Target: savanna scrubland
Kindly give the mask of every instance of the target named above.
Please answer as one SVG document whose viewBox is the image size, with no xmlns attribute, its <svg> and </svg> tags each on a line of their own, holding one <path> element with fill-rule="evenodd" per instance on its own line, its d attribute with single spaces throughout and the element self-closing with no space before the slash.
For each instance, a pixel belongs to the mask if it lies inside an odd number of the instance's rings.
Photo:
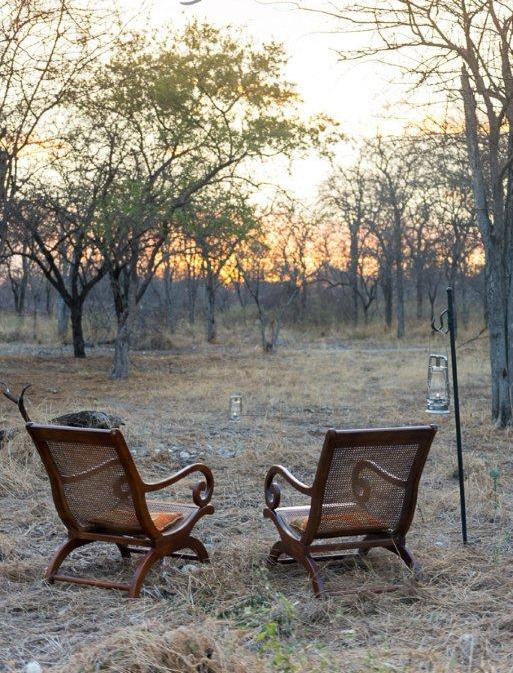
<svg viewBox="0 0 513 673">
<path fill-rule="evenodd" d="M 508 594 L 511 577 L 511 435 L 491 428 L 488 418 L 489 386 L 484 345 L 480 340 L 461 348 L 460 361 L 470 542 L 466 549 L 461 542 L 452 416 L 442 420 L 421 484 L 418 509 L 409 542 L 424 567 L 425 579 L 417 584 L 394 556 L 377 550 L 368 555 L 368 564 L 336 563 L 324 570 L 329 589 L 348 593 L 315 600 L 305 571 L 291 566 L 268 569 L 264 559 L 276 535 L 273 526 L 262 518 L 264 474 L 271 463 L 282 462 L 307 484 L 312 479 L 325 431 L 330 427 L 360 427 L 426 422 L 433 418 L 424 413 L 428 330 L 402 343 L 368 332 L 362 340 L 335 333 L 322 336 L 285 329 L 278 353 L 263 356 L 253 329 L 228 330 L 221 326 L 222 344 L 205 345 L 201 330 L 196 344 L 190 344 L 190 333 L 178 333 L 168 351 L 136 353 L 130 381 L 114 382 L 107 376 L 111 354 L 105 349 L 83 361 L 46 344 L 1 357 L 2 372 L 15 389 L 30 380 L 29 411 L 39 421 L 66 410 L 97 408 L 119 414 L 138 464 L 146 476 L 161 477 L 196 459 L 211 465 L 215 476 L 215 514 L 199 525 L 198 532 L 208 545 L 213 563 L 205 567 L 170 559 L 151 573 L 140 600 L 129 601 L 118 593 L 60 584 L 51 587 L 42 580 L 45 564 L 65 532 L 53 509 L 48 481 L 22 427 L 15 407 L 6 401 L 1 405 L 4 422 L 21 430 L 3 449 L 0 482 L 2 505 L 1 550 L 2 670 L 15 671 L 32 659 L 46 670 L 71 671 L 341 671 L 469 671 L 508 670 L 511 647 L 511 622 Z M 110 579 L 128 577 L 129 570 L 113 548 L 94 546 L 71 556 L 66 568 Z M 243 394 L 244 412 L 241 422 L 228 421 L 228 397 L 235 390 Z M 399 585 L 393 594 L 366 593 L 366 588 L 387 582 Z M 295 503 L 293 492 L 284 490 L 285 502 Z M 188 497 L 188 484 L 179 495 Z M 489 474 L 498 469 L 498 480 Z"/>
<path fill-rule="evenodd" d="M 205 567 L 169 559 L 151 573 L 140 601 L 128 601 L 116 593 L 66 585 L 47 586 L 41 577 L 48 559 L 64 532 L 52 505 L 48 481 L 13 405 L 2 397 L 0 467 L 0 671 L 18 671 L 32 661 L 44 670 L 203 673 L 365 671 L 506 671 L 511 669 L 511 360 L 513 91 L 510 8 L 503 2 L 408 0 L 329 4 L 333 33 L 356 30 L 367 42 L 352 51 L 339 47 L 340 61 L 387 55 L 411 82 L 442 98 L 443 110 L 392 135 L 373 132 L 355 139 L 320 109 L 306 115 L 296 84 L 287 78 L 287 53 L 279 43 L 254 40 L 237 27 L 226 28 L 196 20 L 154 31 L 128 28 L 107 2 L 0 1 L 0 377 L 15 393 L 29 382 L 28 406 L 33 419 L 43 421 L 64 412 L 93 407 L 119 415 L 142 473 L 157 478 L 200 459 L 215 473 L 214 514 L 198 527 L 213 560 Z M 269 465 L 280 461 L 310 483 L 326 429 L 428 423 L 425 410 L 427 352 L 446 352 L 446 343 L 430 334 L 430 322 L 445 305 L 444 287 L 455 288 L 470 544 L 461 545 L 452 415 L 443 419 L 424 473 L 410 544 L 424 566 L 425 578 L 417 583 L 393 556 L 373 551 L 366 562 L 332 563 L 327 585 L 338 593 L 316 601 L 303 571 L 292 567 L 268 569 L 263 561 L 276 532 L 262 519 L 264 473 Z M 313 202 L 268 179 L 275 159 L 288 166 L 315 155 L 328 166 Z M 106 548 L 90 548 L 70 558 L 68 568 L 113 579 L 129 573 L 126 563 Z M 241 391 L 244 413 L 239 423 L 228 420 L 228 398 Z M 369 588 L 385 580 L 398 585 L 395 593 L 375 594 Z"/>
</svg>

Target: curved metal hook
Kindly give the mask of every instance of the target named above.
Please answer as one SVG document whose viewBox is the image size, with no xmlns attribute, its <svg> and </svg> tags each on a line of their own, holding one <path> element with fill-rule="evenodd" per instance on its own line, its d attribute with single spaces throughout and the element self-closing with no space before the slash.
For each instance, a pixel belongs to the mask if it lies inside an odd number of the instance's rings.
<svg viewBox="0 0 513 673">
<path fill-rule="evenodd" d="M 434 317 L 431 323 L 431 327 L 433 331 L 446 336 L 449 332 L 449 328 L 448 323 L 446 324 L 444 320 L 448 314 L 448 309 L 445 309 L 440 315 L 439 320 L 439 324 L 437 325 Z"/>
</svg>

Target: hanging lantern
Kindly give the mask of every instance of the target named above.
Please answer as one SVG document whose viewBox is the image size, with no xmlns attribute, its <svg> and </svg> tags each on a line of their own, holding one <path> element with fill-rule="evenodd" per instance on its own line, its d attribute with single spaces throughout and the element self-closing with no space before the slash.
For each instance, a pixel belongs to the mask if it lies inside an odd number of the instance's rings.
<svg viewBox="0 0 513 673">
<path fill-rule="evenodd" d="M 449 409 L 450 398 L 449 387 L 448 359 L 445 355 L 432 354 L 429 356 L 428 371 L 427 412 L 441 414 L 449 414 Z"/>
<path fill-rule="evenodd" d="M 229 414 L 230 420 L 237 421 L 235 420 L 240 420 L 242 413 L 242 395 L 239 393 L 233 394 L 230 397 Z"/>
</svg>

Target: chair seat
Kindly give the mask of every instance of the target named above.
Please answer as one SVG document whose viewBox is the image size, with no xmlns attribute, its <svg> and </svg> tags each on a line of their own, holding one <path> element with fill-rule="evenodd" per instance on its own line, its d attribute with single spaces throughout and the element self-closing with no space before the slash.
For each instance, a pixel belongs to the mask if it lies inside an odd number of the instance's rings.
<svg viewBox="0 0 513 673">
<path fill-rule="evenodd" d="M 323 514 L 319 527 L 319 532 L 326 533 L 342 532 L 358 530 L 365 532 L 371 531 L 375 532 L 382 531 L 387 531 L 388 527 L 385 522 L 364 509 L 355 503 L 337 503 L 323 506 Z M 298 507 L 281 507 L 276 510 L 277 514 L 281 516 L 288 528 L 297 533 L 303 533 L 307 525 L 310 513 L 310 506 L 300 506 Z"/>
<path fill-rule="evenodd" d="M 198 509 L 195 505 L 162 501 L 147 501 L 148 509 L 153 522 L 155 526 L 160 532 L 169 531 L 178 524 L 182 524 L 193 516 Z M 129 506 L 125 507 L 121 506 L 109 510 L 89 520 L 90 524 L 96 529 L 136 534 L 141 533 L 141 529 L 138 524 L 133 524 L 133 509 Z"/>
<path fill-rule="evenodd" d="M 182 515 L 180 519 L 170 523 L 160 530 L 164 530 L 168 531 L 177 524 L 182 524 L 192 518 L 198 510 L 198 506 L 191 504 L 179 503 L 164 501 L 154 501 L 148 500 L 147 503 L 149 512 L 152 518 L 156 515 L 163 512 L 167 513 L 168 512 L 178 513 Z"/>
</svg>

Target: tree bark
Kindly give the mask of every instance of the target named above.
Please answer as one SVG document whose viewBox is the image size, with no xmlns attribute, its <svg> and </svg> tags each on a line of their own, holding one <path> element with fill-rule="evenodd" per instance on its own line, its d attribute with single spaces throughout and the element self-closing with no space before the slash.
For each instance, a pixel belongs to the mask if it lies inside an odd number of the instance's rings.
<svg viewBox="0 0 513 673">
<path fill-rule="evenodd" d="M 70 314 L 72 330 L 72 334 L 74 354 L 75 358 L 86 358 L 84 335 L 83 337 L 83 327 L 82 323 L 83 313 L 83 307 L 82 303 L 75 303 L 69 307 L 70 309 Z"/>
<path fill-rule="evenodd" d="M 416 287 L 416 314 L 417 320 L 421 320 L 423 317 L 423 302 L 424 298 L 422 277 L 420 275 L 417 270 Z"/>
<path fill-rule="evenodd" d="M 395 217 L 394 228 L 395 255 L 396 307 L 397 329 L 397 337 L 402 338 L 405 334 L 405 316 L 404 293 L 404 279 L 403 256 L 403 251 L 402 246 L 403 242 L 401 218 L 397 213 Z"/>
<path fill-rule="evenodd" d="M 428 288 L 428 297 L 430 308 L 430 322 L 433 323 L 435 317 L 434 308 L 437 297 L 438 291 L 438 281 L 436 283 Z"/>
<path fill-rule="evenodd" d="M 168 250 L 166 250 L 163 255 L 164 259 L 164 272 L 163 277 L 165 304 L 165 325 L 172 331 L 174 328 L 174 304 L 172 294 L 173 280 L 173 276 L 170 261 L 170 254 Z"/>
<path fill-rule="evenodd" d="M 132 253 L 128 270 L 120 269 L 118 275 L 111 275 L 111 286 L 113 291 L 117 322 L 117 329 L 111 379 L 120 380 L 128 378 L 130 369 L 130 349 L 132 334 L 136 316 L 138 283 L 137 268 L 139 253 L 135 239 L 132 243 Z M 123 283 L 119 282 L 122 273 L 127 273 Z"/>
<path fill-rule="evenodd" d="M 129 356 L 130 350 L 130 328 L 128 316 L 123 316 L 118 322 L 115 343 L 115 347 L 111 378 L 115 380 L 128 379 L 130 367 L 130 360 Z"/>
<path fill-rule="evenodd" d="M 217 329 L 215 311 L 216 313 L 216 293 L 215 280 L 211 274 L 207 274 L 206 285 L 206 338 L 209 343 L 213 343 L 217 337 Z"/>
<path fill-rule="evenodd" d="M 497 265 L 497 258 L 493 262 L 487 261 L 486 285 L 487 289 L 488 321 L 490 348 L 491 376 L 492 380 L 492 416 L 499 427 L 504 427 L 511 422 L 511 404 L 508 369 L 508 347 L 507 314 L 505 310 L 500 269 Z M 491 256 L 489 251 L 487 257 Z"/>
<path fill-rule="evenodd" d="M 358 290 L 358 274 L 359 252 L 358 232 L 352 229 L 350 233 L 350 254 L 349 279 L 352 297 L 351 312 L 351 319 L 353 326 L 357 326 L 358 322 L 358 305 L 359 301 Z"/>
<path fill-rule="evenodd" d="M 22 262 L 21 276 L 18 277 L 12 273 L 10 263 L 7 264 L 7 271 L 13 296 L 15 309 L 16 314 L 21 317 L 24 313 L 25 307 L 26 294 L 28 285 L 30 271 L 29 266 L 29 262 L 27 258 L 23 256 L 21 260 Z"/>
<path fill-rule="evenodd" d="M 476 99 L 471 87 L 467 70 L 462 68 L 462 92 L 465 114 L 465 129 L 477 220 L 480 229 L 485 251 L 485 275 L 492 388 L 492 417 L 498 427 L 506 427 L 512 421 L 512 412 L 509 361 L 513 347 L 510 339 L 513 335 L 513 327 L 507 310 L 513 307 L 513 301 L 510 277 L 511 230 L 513 223 L 504 218 L 503 201 L 498 193 L 499 170 L 495 164 L 490 170 L 492 189 L 491 207 L 493 214 L 493 223 L 490 219 L 488 196 L 482 159 L 480 154 Z M 492 165 L 499 161 L 500 130 L 490 123 L 488 143 L 488 155 Z"/>
<path fill-rule="evenodd" d="M 54 308 L 53 295 L 53 286 L 46 279 L 45 295 L 46 305 L 46 312 L 48 317 L 52 317 Z"/>
<path fill-rule="evenodd" d="M 462 324 L 466 327 L 468 326 L 469 318 L 469 306 L 468 289 L 467 284 L 468 280 L 466 274 L 462 274 L 460 283 L 461 293 L 461 314 Z"/>
<path fill-rule="evenodd" d="M 388 330 L 392 328 L 393 314 L 393 291 L 392 276 L 390 268 L 387 268 L 382 271 L 381 284 L 385 307 L 385 325 Z"/>
<path fill-rule="evenodd" d="M 59 294 L 57 297 L 57 331 L 59 340 L 62 342 L 65 340 L 67 334 L 68 328 L 69 323 L 70 313 L 69 309 L 66 303 Z"/>
<path fill-rule="evenodd" d="M 197 279 L 193 277 L 190 273 L 188 273 L 186 282 L 187 292 L 187 309 L 188 321 L 191 326 L 195 324 L 196 312 L 196 306 L 198 286 Z"/>
</svg>

